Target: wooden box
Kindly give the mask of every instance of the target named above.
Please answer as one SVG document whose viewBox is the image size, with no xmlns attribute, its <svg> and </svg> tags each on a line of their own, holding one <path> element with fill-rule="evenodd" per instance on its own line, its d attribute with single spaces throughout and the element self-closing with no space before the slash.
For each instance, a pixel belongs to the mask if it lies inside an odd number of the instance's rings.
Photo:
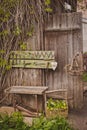
<svg viewBox="0 0 87 130">
<path fill-rule="evenodd" d="M 67 116 L 68 118 L 68 107 L 67 94 L 67 90 L 65 89 L 59 89 L 57 90 L 52 90 L 46 91 L 46 117 L 49 118 L 55 118 L 57 116 L 61 116 L 66 118 Z M 65 108 L 64 106 L 60 107 L 62 106 L 60 105 L 64 105 L 60 103 L 65 103 Z M 51 105 L 54 105 L 52 108 L 51 109 Z M 55 103 L 58 103 L 56 105 L 58 106 L 55 106 Z M 49 100 L 51 101 L 53 102 L 49 102 Z"/>
<path fill-rule="evenodd" d="M 46 117 L 49 118 L 54 118 L 58 116 L 66 118 L 68 117 L 68 102 L 67 104 L 67 108 L 65 109 L 58 109 L 48 110 L 50 109 L 46 108 Z"/>
</svg>

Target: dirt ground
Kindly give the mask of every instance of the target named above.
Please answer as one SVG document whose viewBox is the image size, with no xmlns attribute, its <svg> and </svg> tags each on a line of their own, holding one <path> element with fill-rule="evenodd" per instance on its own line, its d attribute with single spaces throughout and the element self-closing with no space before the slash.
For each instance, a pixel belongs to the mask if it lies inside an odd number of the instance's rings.
<svg viewBox="0 0 87 130">
<path fill-rule="evenodd" d="M 76 130 L 87 130 L 87 94 L 86 97 L 84 99 L 84 104 L 82 109 L 80 110 L 76 110 L 78 111 L 74 110 L 70 111 L 69 113 L 69 117 L 68 118 L 70 122 L 75 129 Z"/>
<path fill-rule="evenodd" d="M 83 108 L 82 109 L 77 111 L 75 110 L 69 111 L 69 114 L 68 119 L 70 123 L 71 125 L 72 123 L 72 125 L 75 129 L 76 130 L 87 130 L 87 97 L 85 97 L 84 104 Z M 10 114 L 15 110 L 11 107 L 9 107 L 3 106 L 5 107 L 0 107 L 0 112 L 8 112 Z M 24 121 L 27 123 L 32 124 L 32 118 L 26 117 L 25 116 Z"/>
</svg>

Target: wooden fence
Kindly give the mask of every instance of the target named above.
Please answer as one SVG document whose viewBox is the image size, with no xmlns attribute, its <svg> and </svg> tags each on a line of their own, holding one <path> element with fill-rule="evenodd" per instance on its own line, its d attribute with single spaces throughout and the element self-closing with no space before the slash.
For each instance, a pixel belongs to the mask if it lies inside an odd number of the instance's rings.
<svg viewBox="0 0 87 130">
<path fill-rule="evenodd" d="M 58 15 L 59 14 L 49 15 L 46 22 L 45 23 L 44 30 L 40 24 L 40 29 L 38 25 L 36 30 L 38 30 L 35 38 L 35 36 L 27 42 L 27 43 L 29 46 L 31 42 L 31 49 L 34 50 L 49 50 L 55 51 L 55 55 L 56 59 L 55 60 L 57 61 L 58 65 L 55 71 L 46 69 L 45 70 L 39 69 L 25 69 L 19 68 L 21 69 L 13 68 L 9 73 L 9 75 L 6 82 L 6 86 L 8 87 L 13 85 L 17 85 L 38 86 L 44 86 L 44 85 L 49 87 L 49 90 L 62 89 L 67 89 L 68 93 L 69 104 L 73 109 L 73 107 L 78 108 L 82 107 L 83 101 L 83 87 L 82 82 L 80 78 L 80 76 L 72 76 L 67 73 L 64 71 L 64 67 L 68 64 L 71 63 L 72 59 L 77 52 L 82 52 L 83 48 L 82 39 L 82 30 L 81 13 L 66 13 L 68 14 L 64 14 Z M 25 104 L 29 104 L 27 103 L 30 101 L 31 97 L 29 99 L 26 95 L 25 102 L 24 100 Z M 34 106 L 34 102 L 30 104 L 33 106 Z"/>
</svg>

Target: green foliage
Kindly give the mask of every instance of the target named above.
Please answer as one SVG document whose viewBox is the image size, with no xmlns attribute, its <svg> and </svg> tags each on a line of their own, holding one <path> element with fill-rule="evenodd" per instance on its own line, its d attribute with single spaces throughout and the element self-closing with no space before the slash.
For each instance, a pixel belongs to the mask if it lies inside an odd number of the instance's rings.
<svg viewBox="0 0 87 130">
<path fill-rule="evenodd" d="M 5 59 L 1 58 L 0 59 L 0 67 L 2 67 L 6 66 L 7 62 Z"/>
<path fill-rule="evenodd" d="M 27 44 L 23 42 L 19 42 L 19 46 L 21 50 L 26 50 L 27 48 Z"/>
<path fill-rule="evenodd" d="M 27 36 L 29 36 L 29 37 L 33 36 L 34 30 L 34 26 L 32 24 L 29 30 L 29 32 L 27 32 Z"/>
<path fill-rule="evenodd" d="M 11 65 L 9 65 L 7 61 L 5 59 L 1 58 L 0 59 L 0 68 L 3 68 L 4 70 L 4 72 L 11 69 Z"/>
<path fill-rule="evenodd" d="M 45 7 L 46 5 L 45 10 L 47 13 L 51 13 L 53 11 L 51 7 L 50 8 L 51 2 L 51 0 L 45 0 Z"/>
<path fill-rule="evenodd" d="M 51 0 L 45 0 L 45 5 L 47 6 L 51 4 Z"/>
<path fill-rule="evenodd" d="M 45 8 L 45 11 L 49 13 L 51 13 L 53 11 L 50 7 L 46 7 L 48 8 Z"/>
<path fill-rule="evenodd" d="M 0 36 L 7 36 L 8 34 L 8 30 L 2 30 L 4 31 L 0 32 Z"/>
<path fill-rule="evenodd" d="M 22 113 L 16 112 L 14 113 L 10 116 L 9 115 L 5 113 L 1 113 L 0 116 L 0 130 L 29 130 L 30 127 L 23 122 L 23 116 L 20 114 Z"/>
<path fill-rule="evenodd" d="M 4 58 L 5 53 L 6 54 L 5 50 L 0 50 L 0 68 L 3 68 L 5 72 L 5 70 L 10 70 L 11 68 L 11 66 L 9 65 L 7 60 L 5 59 Z"/>
<path fill-rule="evenodd" d="M 67 105 L 66 101 L 62 100 L 54 100 L 50 98 L 47 103 L 47 108 L 48 110 L 61 109 L 65 109 L 63 110 L 67 109 Z"/>
<path fill-rule="evenodd" d="M 0 55 L 3 54 L 5 54 L 5 50 L 0 50 Z"/>
<path fill-rule="evenodd" d="M 87 82 L 87 72 L 84 72 L 82 76 L 82 80 L 85 82 Z"/>
<path fill-rule="evenodd" d="M 9 11 L 5 10 L 4 6 L 1 4 L 0 7 L 0 21 L 3 22 L 7 22 L 10 17 L 10 15 Z"/>
<path fill-rule="evenodd" d="M 0 130 L 73 130 L 73 129 L 69 124 L 65 118 L 58 117 L 56 118 L 51 119 L 47 119 L 43 116 L 38 117 L 40 118 L 35 118 L 33 121 L 32 125 L 30 126 L 24 123 L 22 114 L 19 112 L 15 112 L 10 116 L 6 113 L 0 114 Z"/>
<path fill-rule="evenodd" d="M 40 118 L 36 118 L 33 122 L 32 127 L 31 126 L 30 130 L 73 130 L 73 128 L 71 128 L 71 127 L 65 118 L 57 117 L 58 118 L 48 119 L 44 118 L 46 117 L 41 116 Z"/>
<path fill-rule="evenodd" d="M 21 30 L 18 26 L 14 28 L 16 29 L 13 31 L 14 35 L 19 36 L 21 34 Z"/>
</svg>

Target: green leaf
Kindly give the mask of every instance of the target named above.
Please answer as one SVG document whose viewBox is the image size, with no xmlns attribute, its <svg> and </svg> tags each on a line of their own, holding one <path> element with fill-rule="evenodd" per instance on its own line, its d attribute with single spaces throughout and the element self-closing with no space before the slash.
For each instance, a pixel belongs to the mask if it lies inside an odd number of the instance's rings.
<svg viewBox="0 0 87 130">
<path fill-rule="evenodd" d="M 45 0 L 45 4 L 46 6 L 51 4 L 51 0 Z"/>
<path fill-rule="evenodd" d="M 45 8 L 45 11 L 49 13 L 51 13 L 53 11 L 50 7 L 46 7 L 48 8 Z"/>
<path fill-rule="evenodd" d="M 21 33 L 21 29 L 17 26 L 13 32 L 16 36 L 20 35 Z"/>
</svg>

